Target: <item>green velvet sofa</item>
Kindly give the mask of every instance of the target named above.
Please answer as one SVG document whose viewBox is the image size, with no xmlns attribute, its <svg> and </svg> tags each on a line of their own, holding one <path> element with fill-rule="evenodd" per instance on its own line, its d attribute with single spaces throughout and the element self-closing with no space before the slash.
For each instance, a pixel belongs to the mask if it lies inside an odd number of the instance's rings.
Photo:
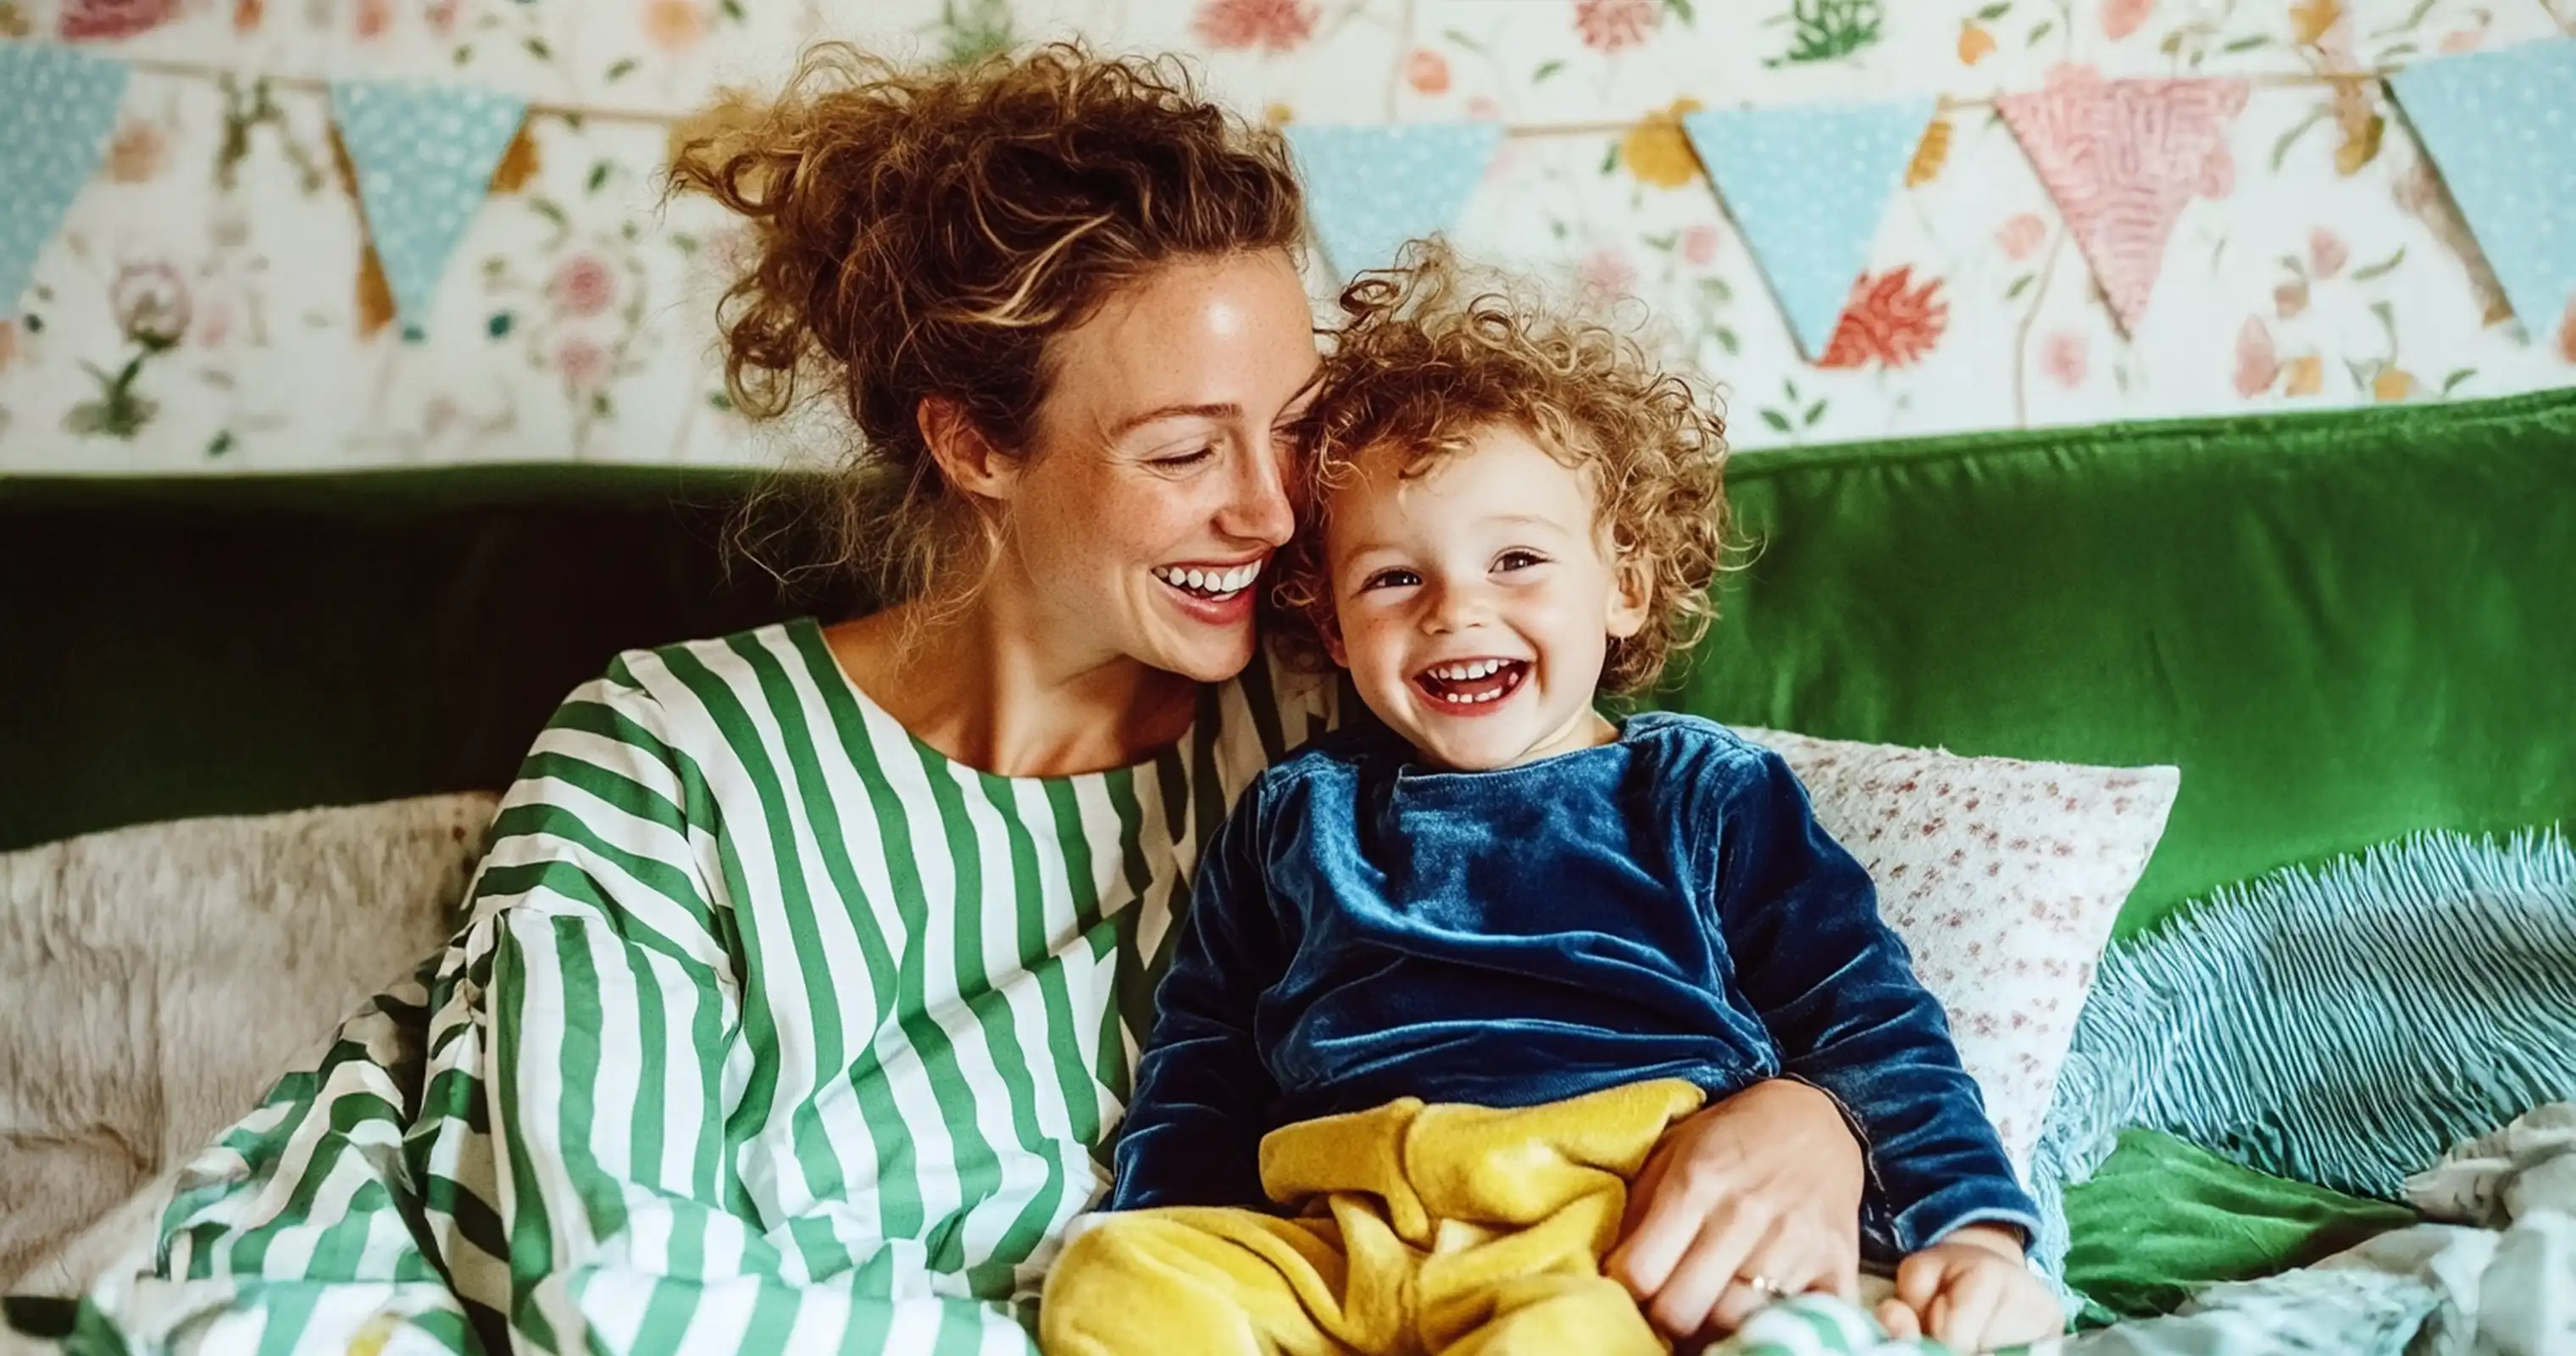
<svg viewBox="0 0 2576 1356">
<path fill-rule="evenodd" d="M 1749 558 L 1724 584 L 1720 624 L 1664 703 L 1745 725 L 2030 758 L 2182 767 L 2181 793 L 2160 848 L 2119 923 L 2130 934 L 2217 886 L 2432 828 L 2499 832 L 2561 822 L 2576 812 L 2576 390 L 2484 402 L 2012 433 L 1747 454 L 1729 475 Z M 553 703 L 621 648 L 728 631 L 797 610 L 837 616 L 858 606 L 847 590 L 783 591 L 757 569 L 726 569 L 720 530 L 747 483 L 740 474 L 603 467 L 495 467 L 262 479 L 0 481 L 0 851 L 114 825 L 502 786 Z M 2154 1200 L 2187 1171 L 2141 1151 L 2089 1211 L 2068 1202 L 2079 1239 L 2125 1227 L 2111 1205 Z M 2284 1196 L 2220 1182 L 2197 1199 L 2283 1209 Z"/>
</svg>

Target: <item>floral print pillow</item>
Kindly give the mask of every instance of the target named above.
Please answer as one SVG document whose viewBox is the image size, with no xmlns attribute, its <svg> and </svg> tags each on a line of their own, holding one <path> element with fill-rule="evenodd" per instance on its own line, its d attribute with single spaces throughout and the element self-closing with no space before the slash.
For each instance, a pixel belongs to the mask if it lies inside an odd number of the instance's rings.
<svg viewBox="0 0 2576 1356">
<path fill-rule="evenodd" d="M 1977 1083 L 2011 1162 L 2027 1181 L 2030 1157 L 2111 927 L 2162 835 L 2180 780 L 2176 767 L 2114 768 L 1955 755 L 1945 751 L 1829 740 L 1758 729 L 1737 733 L 1782 755 L 1806 787 L 1820 825 L 1861 862 L 1877 887 L 1881 914 L 1911 950 L 1917 975 L 1945 1007 L 1963 1063 Z"/>
</svg>

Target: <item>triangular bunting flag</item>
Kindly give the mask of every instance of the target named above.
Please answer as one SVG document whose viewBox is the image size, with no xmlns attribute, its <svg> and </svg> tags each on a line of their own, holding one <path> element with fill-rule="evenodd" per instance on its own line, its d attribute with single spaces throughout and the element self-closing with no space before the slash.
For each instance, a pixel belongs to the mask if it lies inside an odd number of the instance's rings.
<svg viewBox="0 0 2576 1356">
<path fill-rule="evenodd" d="M 2161 267 L 2165 246 L 2182 210 L 2205 180 L 2211 161 L 2247 100 L 2247 84 L 2230 79 L 2104 80 L 2089 74 L 2055 76 L 2041 92 L 1998 96 L 1996 106 L 2029 156 L 2101 285 L 2123 330 L 2134 333 Z"/>
<path fill-rule="evenodd" d="M 0 255 L 0 317 L 13 316 L 32 277 L 36 256 L 59 228 L 72 200 L 97 170 L 109 142 L 129 71 L 123 62 L 59 46 L 0 44 L 0 126 L 7 130 L 0 143 Z"/>
<path fill-rule="evenodd" d="M 1405 241 L 1449 229 L 1480 180 L 1502 138 L 1498 124 L 1479 122 L 1446 124 L 1289 126 L 1286 130 L 1308 192 L 1311 218 L 1329 263 L 1341 277 L 1392 265 Z"/>
<path fill-rule="evenodd" d="M 1886 208 L 1936 109 L 1935 99 L 1695 111 L 1684 116 L 1684 126 L 1741 236 L 1767 279 L 1801 348 L 1812 362 L 1825 353 Z"/>
<path fill-rule="evenodd" d="M 2553 41 L 2436 60 L 2399 71 L 2390 78 L 2391 86 L 2529 336 L 2537 340 L 2576 296 L 2576 41 Z"/>
<path fill-rule="evenodd" d="M 344 81 L 331 85 L 332 113 L 355 170 L 368 232 L 377 251 L 396 310 L 409 336 L 417 337 L 426 322 L 437 285 L 447 261 L 484 198 L 491 175 L 522 123 L 526 104 L 517 96 L 472 87 L 421 83 Z"/>
</svg>

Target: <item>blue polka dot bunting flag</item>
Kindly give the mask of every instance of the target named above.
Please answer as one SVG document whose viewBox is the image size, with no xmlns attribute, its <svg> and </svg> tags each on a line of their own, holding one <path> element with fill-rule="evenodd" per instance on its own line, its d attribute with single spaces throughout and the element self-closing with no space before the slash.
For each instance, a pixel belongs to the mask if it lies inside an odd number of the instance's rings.
<svg viewBox="0 0 2576 1356">
<path fill-rule="evenodd" d="M 1499 146 L 1503 129 L 1492 123 L 1378 125 L 1291 125 L 1286 130 L 1308 194 L 1310 218 L 1329 265 L 1341 277 L 1392 265 L 1403 243 L 1451 228 Z"/>
<path fill-rule="evenodd" d="M 417 82 L 339 81 L 330 87 L 333 116 L 354 168 L 368 230 L 407 338 L 421 337 L 446 264 L 485 197 L 490 177 L 525 119 L 525 101 L 516 96 L 475 87 Z"/>
<path fill-rule="evenodd" d="M 1887 206 L 1936 109 L 1933 98 L 1900 101 L 1695 111 L 1684 116 L 1684 127 L 1748 249 L 1762 270 L 1809 361 L 1821 358 L 1834 332 Z"/>
<path fill-rule="evenodd" d="M 0 257 L 0 317 L 14 316 L 31 279 L 38 253 L 60 227 L 73 199 L 96 171 L 108 146 L 129 72 L 123 62 L 61 46 L 6 43 L 0 45 L 0 147 Z"/>
<path fill-rule="evenodd" d="M 2542 42 L 2436 60 L 2399 71 L 2389 81 L 2397 100 L 2438 169 L 2530 339 L 2536 342 L 2556 332 L 2560 317 L 2576 306 L 2576 40 Z"/>
</svg>

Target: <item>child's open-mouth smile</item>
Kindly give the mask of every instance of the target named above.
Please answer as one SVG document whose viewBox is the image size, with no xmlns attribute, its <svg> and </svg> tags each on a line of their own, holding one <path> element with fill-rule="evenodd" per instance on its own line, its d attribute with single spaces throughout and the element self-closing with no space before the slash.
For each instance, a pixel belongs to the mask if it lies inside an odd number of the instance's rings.
<svg viewBox="0 0 2576 1356">
<path fill-rule="evenodd" d="M 1521 688 L 1528 675 L 1530 661 L 1493 656 L 1484 656 L 1439 662 L 1414 674 L 1412 684 L 1429 705 L 1445 714 L 1474 715 L 1490 713 Z"/>
</svg>

